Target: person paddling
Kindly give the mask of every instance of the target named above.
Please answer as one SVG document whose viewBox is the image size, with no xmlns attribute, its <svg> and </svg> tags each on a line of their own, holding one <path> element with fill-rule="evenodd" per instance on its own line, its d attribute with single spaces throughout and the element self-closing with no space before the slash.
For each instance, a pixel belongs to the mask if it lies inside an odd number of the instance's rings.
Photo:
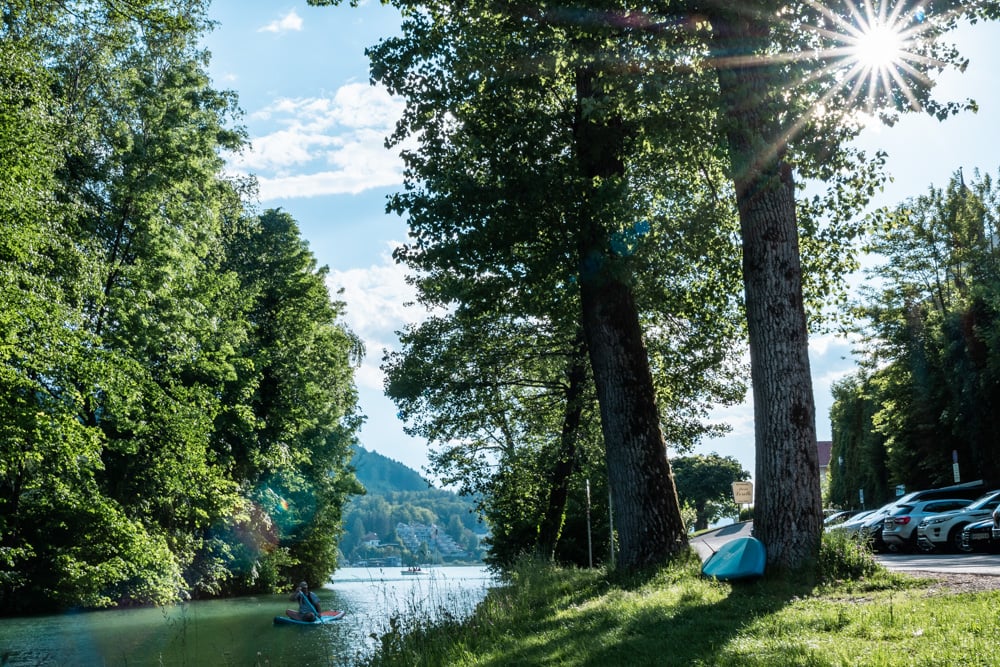
<svg viewBox="0 0 1000 667">
<path fill-rule="evenodd" d="M 310 591 L 307 582 L 304 581 L 299 583 L 290 597 L 290 600 L 299 602 L 299 610 L 286 609 L 286 614 L 291 618 L 308 622 L 313 622 L 318 620 L 321 612 L 320 602 L 318 596 Z"/>
</svg>

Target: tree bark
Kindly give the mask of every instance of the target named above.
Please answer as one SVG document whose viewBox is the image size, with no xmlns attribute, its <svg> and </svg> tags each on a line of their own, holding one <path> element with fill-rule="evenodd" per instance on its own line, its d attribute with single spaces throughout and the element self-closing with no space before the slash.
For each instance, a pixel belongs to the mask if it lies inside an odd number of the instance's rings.
<svg viewBox="0 0 1000 667">
<path fill-rule="evenodd" d="M 584 390 L 587 377 L 585 364 L 587 360 L 582 330 L 575 337 L 567 374 L 566 405 L 558 449 L 549 480 L 549 495 L 544 514 L 539 526 L 536 548 L 537 552 L 547 559 L 553 559 L 565 520 L 565 512 L 569 491 L 569 480 L 576 463 L 578 433 L 582 415 Z"/>
<path fill-rule="evenodd" d="M 623 154 L 624 132 L 620 118 L 590 117 L 583 112 L 584 100 L 600 105 L 603 100 L 594 72 L 584 69 L 577 74 L 577 94 L 576 149 L 583 176 L 594 190 L 588 191 L 581 207 L 579 249 L 582 320 L 598 397 L 619 549 L 618 567 L 628 570 L 663 562 L 688 544 L 662 434 L 652 378 L 634 296 L 626 280 L 627 269 L 609 253 L 610 241 L 606 220 L 614 209 L 615 197 L 595 189 L 614 187 L 607 184 L 621 181 L 624 174 Z"/>
<path fill-rule="evenodd" d="M 717 52 L 748 56 L 718 70 L 722 112 L 731 160 L 743 240 L 743 273 L 750 348 L 756 443 L 756 493 L 754 513 L 754 534 L 766 545 L 768 565 L 792 569 L 803 566 L 817 553 L 822 529 L 822 518 L 813 393 L 808 355 L 808 335 L 802 293 L 802 282 L 792 170 L 784 158 L 784 133 L 779 121 L 783 88 L 778 68 L 753 58 L 767 41 L 766 14 L 739 14 L 744 5 L 736 2 L 730 14 L 725 8 L 710 15 Z"/>
</svg>

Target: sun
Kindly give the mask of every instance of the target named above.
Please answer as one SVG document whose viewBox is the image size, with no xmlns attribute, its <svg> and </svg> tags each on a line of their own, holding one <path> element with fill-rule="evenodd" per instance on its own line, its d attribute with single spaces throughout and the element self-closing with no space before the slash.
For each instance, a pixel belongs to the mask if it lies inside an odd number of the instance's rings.
<svg viewBox="0 0 1000 667">
<path fill-rule="evenodd" d="M 829 74 L 840 83 L 839 89 L 847 95 L 837 106 L 851 107 L 872 115 L 888 110 L 889 114 L 905 105 L 915 109 L 920 107 L 918 91 L 931 83 L 923 69 L 937 64 L 935 60 L 927 55 L 928 34 L 932 40 L 934 23 L 926 13 L 923 0 L 845 0 L 837 12 L 830 3 L 819 0 L 804 0 L 816 13 L 817 23 L 810 28 L 821 46 L 813 52 L 827 63 L 816 75 Z M 835 95 L 832 88 L 829 93 L 831 100 Z"/>
<path fill-rule="evenodd" d="M 873 70 L 885 70 L 898 64 L 902 60 L 904 42 L 902 34 L 896 27 L 886 24 L 876 22 L 863 28 L 855 37 L 851 47 L 852 55 L 860 65 Z"/>
</svg>

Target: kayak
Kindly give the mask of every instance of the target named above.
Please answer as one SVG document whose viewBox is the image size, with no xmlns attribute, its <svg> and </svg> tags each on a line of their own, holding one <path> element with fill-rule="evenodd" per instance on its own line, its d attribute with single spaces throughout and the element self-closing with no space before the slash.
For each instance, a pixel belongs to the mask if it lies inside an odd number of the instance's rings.
<svg viewBox="0 0 1000 667">
<path fill-rule="evenodd" d="M 311 626 L 324 624 L 339 620 L 345 616 L 346 612 L 341 610 L 327 610 L 321 612 L 320 616 L 317 620 L 311 621 L 306 621 L 292 618 L 288 616 L 275 616 L 273 621 L 275 625 L 286 624 Z"/>
<path fill-rule="evenodd" d="M 721 580 L 735 580 L 762 576 L 764 572 L 766 559 L 764 545 L 754 537 L 741 537 L 727 542 L 704 562 L 702 569 L 703 575 Z"/>
</svg>

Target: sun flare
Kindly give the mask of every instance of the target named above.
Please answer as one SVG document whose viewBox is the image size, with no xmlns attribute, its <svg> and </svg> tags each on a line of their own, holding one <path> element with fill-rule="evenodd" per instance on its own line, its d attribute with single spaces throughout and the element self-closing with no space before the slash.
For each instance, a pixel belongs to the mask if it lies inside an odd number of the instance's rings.
<svg viewBox="0 0 1000 667">
<path fill-rule="evenodd" d="M 854 56 L 861 65 L 874 69 L 883 69 L 895 65 L 900 59 L 902 54 L 903 40 L 900 32 L 892 26 L 877 23 L 867 27 L 856 37 L 852 48 Z"/>
</svg>

